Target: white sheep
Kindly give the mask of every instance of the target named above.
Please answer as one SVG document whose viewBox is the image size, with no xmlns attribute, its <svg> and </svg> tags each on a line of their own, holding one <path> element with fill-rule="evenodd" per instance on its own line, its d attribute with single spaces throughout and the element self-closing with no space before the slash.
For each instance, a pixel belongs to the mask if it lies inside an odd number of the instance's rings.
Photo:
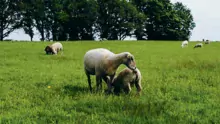
<svg viewBox="0 0 220 124">
<path fill-rule="evenodd" d="M 61 43 L 59 42 L 55 42 L 57 43 L 54 43 L 51 45 L 46 46 L 45 50 L 46 54 L 55 54 L 56 55 L 59 51 L 63 50 L 63 47 Z"/>
<path fill-rule="evenodd" d="M 100 41 L 103 42 L 101 41 L 106 41 L 108 39 L 104 38 L 100 38 L 99 42 Z"/>
<path fill-rule="evenodd" d="M 210 44 L 210 42 L 211 41 L 207 40 L 206 39 L 205 44 Z"/>
<path fill-rule="evenodd" d="M 142 89 L 141 82 L 141 74 L 139 70 L 140 69 L 133 70 L 135 71 L 128 69 L 130 68 L 126 68 L 122 70 L 118 75 L 114 77 L 112 85 L 114 88 L 114 93 L 119 94 L 121 91 L 122 90 L 126 93 L 128 94 L 131 90 L 131 86 L 132 87 L 135 85 L 137 89 L 138 94 L 140 93 Z"/>
<path fill-rule="evenodd" d="M 181 46 L 182 48 L 186 46 L 188 46 L 188 41 L 186 40 L 182 42 Z"/>
<path fill-rule="evenodd" d="M 202 48 L 203 46 L 203 44 L 202 43 L 198 43 L 193 47 L 196 48 L 200 48 L 198 47 Z"/>
<path fill-rule="evenodd" d="M 87 76 L 90 91 L 92 91 L 90 75 L 96 75 L 96 81 L 97 91 L 99 88 L 102 89 L 102 79 L 107 83 L 108 87 L 108 92 L 111 92 L 111 84 L 116 72 L 117 68 L 122 64 L 126 65 L 129 68 L 133 70 L 137 69 L 136 68 L 134 57 L 131 53 L 127 52 L 123 52 L 118 54 L 114 54 L 114 53 L 106 49 L 102 48 L 96 48 L 98 49 L 93 49 L 88 51 L 84 56 L 84 69 Z"/>
</svg>

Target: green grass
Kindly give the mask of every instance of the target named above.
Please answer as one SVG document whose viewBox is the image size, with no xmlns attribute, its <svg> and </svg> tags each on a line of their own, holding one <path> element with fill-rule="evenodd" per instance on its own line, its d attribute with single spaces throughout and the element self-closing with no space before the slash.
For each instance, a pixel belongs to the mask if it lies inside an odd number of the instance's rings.
<svg viewBox="0 0 220 124">
<path fill-rule="evenodd" d="M 0 124 L 11 123 L 9 124 L 19 123 L 25 124 L 34 123 L 38 124 L 45 123 L 74 123 L 103 124 L 120 123 L 137 124 L 141 123 L 145 124 L 150 123 L 160 124 L 169 123 L 179 124 L 186 123 L 220 123 L 220 43 L 212 43 L 208 45 L 204 45 L 204 48 L 192 49 L 196 42 L 191 42 L 187 48 L 180 48 L 181 42 L 62 42 L 64 49 L 64 54 L 55 56 L 45 55 L 44 48 L 50 42 L 0 42 L 0 115 Z M 88 49 L 103 47 L 117 53 L 127 51 L 131 52 L 135 57 L 137 65 L 141 72 L 143 77 L 142 81 L 143 91 L 140 97 L 135 96 L 136 90 L 134 86 L 130 95 L 123 95 L 118 96 L 110 95 L 105 95 L 104 88 L 106 89 L 106 85 L 103 81 L 103 92 L 91 94 L 89 91 L 86 76 L 83 69 L 83 56 Z M 95 77 L 92 76 L 93 90 L 95 87 Z M 120 66 L 118 71 L 122 70 L 125 66 Z"/>
</svg>

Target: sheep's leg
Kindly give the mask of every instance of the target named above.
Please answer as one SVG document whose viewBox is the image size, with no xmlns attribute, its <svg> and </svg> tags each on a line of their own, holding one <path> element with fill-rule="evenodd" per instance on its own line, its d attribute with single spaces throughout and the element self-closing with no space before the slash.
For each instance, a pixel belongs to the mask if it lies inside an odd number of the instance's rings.
<svg viewBox="0 0 220 124">
<path fill-rule="evenodd" d="M 102 86 L 101 85 L 103 84 L 101 84 L 102 82 L 101 76 L 97 75 L 96 76 L 96 80 L 97 92 Z M 100 86 L 101 86 L 101 87 L 100 88 Z"/>
<path fill-rule="evenodd" d="M 108 76 L 103 76 L 102 78 L 106 83 L 108 87 L 108 84 L 110 83 L 107 83 L 111 81 L 110 80 Z M 106 91 L 108 92 L 108 88 Z"/>
<path fill-rule="evenodd" d="M 136 81 L 138 82 L 135 82 L 135 85 L 137 89 L 138 93 L 140 93 L 142 89 L 142 87 L 140 81 Z"/>
<path fill-rule="evenodd" d="M 131 90 L 131 87 L 129 82 L 125 84 L 128 84 L 124 86 L 124 91 L 127 95 Z"/>
<path fill-rule="evenodd" d="M 111 93 L 112 87 L 112 82 L 115 75 L 111 75 L 109 80 L 107 77 L 108 92 Z"/>
<path fill-rule="evenodd" d="M 102 79 L 104 80 L 107 85 L 108 85 L 108 81 L 110 80 L 107 76 L 103 76 Z"/>
<path fill-rule="evenodd" d="M 53 48 L 52 49 L 53 54 L 57 55 L 57 51 Z"/>
<path fill-rule="evenodd" d="M 91 79 L 89 74 L 86 74 L 87 76 L 89 86 L 90 92 L 92 92 Z"/>
<path fill-rule="evenodd" d="M 108 80 L 110 80 L 107 76 L 103 76 L 102 78 L 106 83 L 107 84 L 108 84 Z"/>
</svg>

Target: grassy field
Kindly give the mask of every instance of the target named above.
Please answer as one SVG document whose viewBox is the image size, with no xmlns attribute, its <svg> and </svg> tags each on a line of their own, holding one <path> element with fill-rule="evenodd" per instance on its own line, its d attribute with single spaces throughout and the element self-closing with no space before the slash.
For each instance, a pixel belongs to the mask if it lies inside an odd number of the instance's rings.
<svg viewBox="0 0 220 124">
<path fill-rule="evenodd" d="M 119 123 L 134 124 L 145 124 L 150 123 L 159 124 L 172 123 L 176 124 L 191 123 L 220 123 L 220 43 L 212 43 L 208 45 L 204 45 L 204 48 L 192 49 L 196 42 L 190 42 L 188 48 L 180 48 L 181 42 L 134 42 L 63 42 L 64 49 L 64 53 L 56 56 L 46 55 L 44 51 L 45 46 L 52 43 L 46 42 L 0 42 L 0 115 L 0 124 L 8 123 L 12 124 L 17 123 L 27 124 L 32 123 L 40 124 L 47 123 L 56 123 L 103 124 Z M 88 87 L 86 76 L 83 69 L 83 56 L 87 50 L 99 47 L 106 48 L 116 53 L 127 51 L 131 52 L 135 57 L 137 65 L 141 72 L 143 77 L 142 81 L 143 91 L 140 97 L 135 96 L 136 90 L 134 86 L 131 94 L 118 96 L 110 95 L 105 95 L 104 88 L 102 93 L 90 93 Z M 92 80 L 93 88 L 95 88 L 95 77 L 92 75 Z M 125 66 L 120 66 L 118 71 L 122 70 Z M 103 81 L 103 85 L 106 90 L 106 85 Z"/>
</svg>

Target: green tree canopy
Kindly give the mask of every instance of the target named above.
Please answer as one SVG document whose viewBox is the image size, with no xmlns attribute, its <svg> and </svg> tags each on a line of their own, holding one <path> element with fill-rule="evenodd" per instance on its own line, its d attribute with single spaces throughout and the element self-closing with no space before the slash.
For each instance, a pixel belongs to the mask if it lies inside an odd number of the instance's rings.
<svg viewBox="0 0 220 124">
<path fill-rule="evenodd" d="M 16 29 L 17 29 L 21 27 L 20 18 L 21 18 L 20 13 L 20 9 L 19 4 L 20 6 L 20 0 L 0 0 L 0 39 L 1 41 L 6 37 L 12 32 Z"/>
<path fill-rule="evenodd" d="M 21 28 L 29 35 L 31 40 L 33 39 L 35 28 L 39 32 L 42 41 L 49 40 L 58 41 L 71 40 L 69 41 L 78 40 L 94 40 L 98 36 L 110 40 L 122 40 L 129 36 L 133 36 L 135 35 L 138 40 L 148 39 L 149 40 L 184 40 L 189 39 L 192 30 L 194 29 L 195 25 L 190 9 L 188 8 L 180 2 L 175 3 L 171 3 L 170 0 L 0 0 L 0 40 L 7 36 L 16 29 Z"/>
</svg>

